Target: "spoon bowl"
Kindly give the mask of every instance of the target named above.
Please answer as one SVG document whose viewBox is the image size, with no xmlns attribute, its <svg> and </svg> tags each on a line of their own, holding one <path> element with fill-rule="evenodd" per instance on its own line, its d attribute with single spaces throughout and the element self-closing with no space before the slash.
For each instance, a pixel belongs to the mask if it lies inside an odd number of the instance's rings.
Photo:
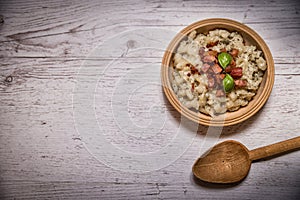
<svg viewBox="0 0 300 200">
<path fill-rule="evenodd" d="M 229 183 L 241 181 L 242 179 L 246 177 L 250 169 L 251 164 L 251 160 L 249 158 L 249 150 L 242 144 L 236 141 L 230 140 L 221 143 L 213 147 L 208 153 L 197 160 L 194 165 L 192 170 L 195 176 L 200 179 L 207 182 L 222 183 Z"/>
<path fill-rule="evenodd" d="M 238 182 L 244 179 L 247 175 L 250 169 L 252 161 L 257 160 L 286 152 L 292 150 L 296 150 L 300 148 L 300 137 L 296 137 L 291 139 L 249 151 L 244 145 L 236 141 L 231 140 L 225 141 L 216 145 L 208 152 L 199 158 L 194 164 L 192 170 L 195 177 L 201 180 L 206 182 L 217 183 L 233 183 Z"/>
</svg>

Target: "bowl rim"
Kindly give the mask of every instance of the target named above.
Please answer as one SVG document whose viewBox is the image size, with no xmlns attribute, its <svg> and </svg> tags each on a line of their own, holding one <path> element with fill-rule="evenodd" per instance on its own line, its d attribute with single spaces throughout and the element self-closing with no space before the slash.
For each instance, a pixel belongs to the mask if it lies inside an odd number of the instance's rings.
<svg viewBox="0 0 300 200">
<path fill-rule="evenodd" d="M 264 105 L 267 101 L 271 93 L 274 83 L 275 71 L 273 58 L 269 48 L 263 39 L 252 29 L 244 24 L 230 19 L 218 18 L 211 18 L 195 22 L 181 30 L 172 40 L 169 44 L 165 52 L 162 60 L 161 69 L 161 79 L 164 92 L 167 98 L 173 107 L 180 113 L 187 118 L 197 123 L 208 126 L 228 126 L 232 125 L 237 124 L 248 119 L 257 113 Z M 226 111 L 225 115 L 225 121 L 223 117 L 219 117 L 213 118 L 200 112 L 196 112 L 192 111 L 181 104 L 174 93 L 170 83 L 169 76 L 169 69 L 170 63 L 176 48 L 179 43 L 185 37 L 192 31 L 209 25 L 223 25 L 232 27 L 233 29 L 242 30 L 247 34 L 253 38 L 259 45 L 263 53 L 267 63 L 267 71 L 264 73 L 267 74 L 264 86 L 260 95 L 257 100 L 257 103 L 253 105 L 252 109 L 242 115 L 238 115 L 237 117 L 230 119 L 226 119 Z"/>
</svg>

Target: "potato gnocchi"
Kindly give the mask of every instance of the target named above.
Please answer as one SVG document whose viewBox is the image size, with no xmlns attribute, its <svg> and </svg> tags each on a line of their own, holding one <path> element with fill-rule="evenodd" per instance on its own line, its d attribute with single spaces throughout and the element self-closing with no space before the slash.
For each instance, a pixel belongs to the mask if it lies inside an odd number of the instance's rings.
<svg viewBox="0 0 300 200">
<path fill-rule="evenodd" d="M 257 49 L 254 45 L 249 46 L 245 45 L 242 36 L 238 33 L 220 29 L 208 31 L 207 35 L 193 31 L 189 34 L 186 40 L 181 41 L 173 58 L 173 70 L 171 83 L 173 90 L 181 103 L 188 108 L 193 109 L 212 116 L 230 111 L 236 111 L 241 107 L 246 106 L 256 93 L 262 81 L 264 73 L 267 67 L 266 62 L 261 51 Z M 217 57 L 223 52 L 227 52 L 232 58 L 227 67 L 222 66 Z M 229 75 L 234 80 L 234 87 L 229 91 L 224 90 L 224 80 Z"/>
</svg>

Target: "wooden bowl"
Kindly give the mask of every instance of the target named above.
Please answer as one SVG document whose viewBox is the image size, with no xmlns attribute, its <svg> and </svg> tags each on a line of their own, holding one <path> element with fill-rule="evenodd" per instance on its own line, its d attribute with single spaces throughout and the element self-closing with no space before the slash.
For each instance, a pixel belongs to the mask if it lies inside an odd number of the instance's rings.
<svg viewBox="0 0 300 200">
<path fill-rule="evenodd" d="M 243 24 L 232 20 L 226 19 L 214 18 L 200 21 L 189 25 L 176 35 L 169 45 L 163 57 L 161 71 L 161 76 L 164 92 L 169 101 L 174 107 L 176 110 L 189 119 L 200 124 L 210 126 L 227 126 L 236 124 L 246 120 L 252 116 L 260 110 L 269 98 L 274 82 L 274 62 L 270 50 L 264 41 L 255 31 Z M 233 112 L 227 112 L 217 117 L 212 117 L 208 115 L 188 109 L 179 102 L 171 86 L 171 73 L 173 69 L 172 64 L 173 57 L 179 44 L 191 31 L 195 30 L 199 33 L 205 33 L 214 29 L 225 29 L 231 32 L 235 31 L 242 35 L 246 45 L 254 45 L 263 52 L 267 65 L 267 69 L 264 74 L 262 82 L 256 94 L 247 106 L 241 108 Z"/>
</svg>

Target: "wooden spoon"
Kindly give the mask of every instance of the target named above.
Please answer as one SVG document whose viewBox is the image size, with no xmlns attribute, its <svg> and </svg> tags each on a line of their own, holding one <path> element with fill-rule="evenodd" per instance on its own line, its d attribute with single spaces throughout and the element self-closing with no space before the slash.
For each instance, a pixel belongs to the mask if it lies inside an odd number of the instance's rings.
<svg viewBox="0 0 300 200">
<path fill-rule="evenodd" d="M 198 159 L 193 166 L 192 170 L 194 175 L 198 178 L 206 182 L 217 183 L 233 183 L 238 182 L 245 178 L 249 172 L 252 161 L 272 156 L 278 154 L 293 150 L 300 148 L 300 137 L 296 137 L 291 139 L 249 151 L 244 145 L 236 141 L 230 140 L 220 143 L 213 147 L 209 152 Z"/>
</svg>

